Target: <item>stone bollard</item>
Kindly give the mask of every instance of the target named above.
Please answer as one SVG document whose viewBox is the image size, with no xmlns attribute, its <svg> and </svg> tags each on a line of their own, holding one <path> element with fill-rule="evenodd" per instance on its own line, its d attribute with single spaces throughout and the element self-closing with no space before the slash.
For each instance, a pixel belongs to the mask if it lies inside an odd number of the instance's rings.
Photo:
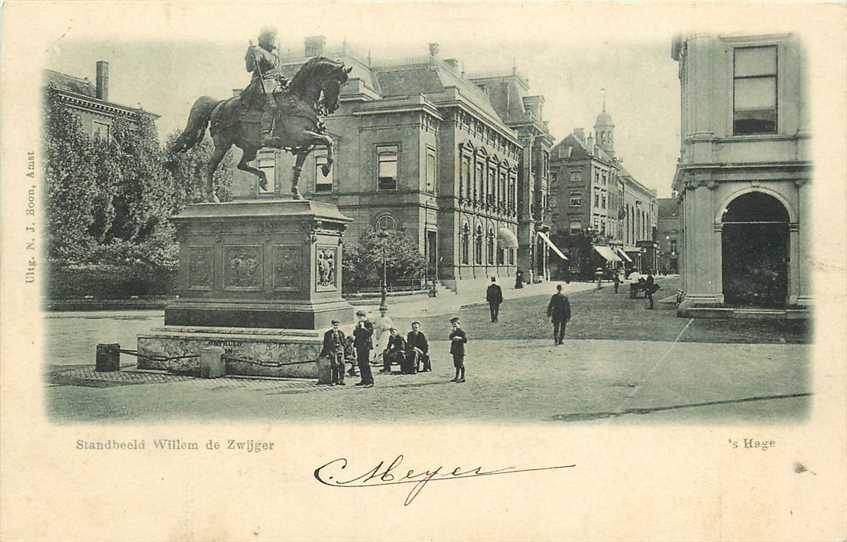
<svg viewBox="0 0 847 542">
<path fill-rule="evenodd" d="M 331 361 L 328 355 L 320 355 L 317 360 L 318 380 L 318 384 L 332 384 L 332 378 Z"/>
<path fill-rule="evenodd" d="M 223 347 L 206 347 L 199 350 L 199 372 L 201 378 L 218 378 L 224 376 L 226 371 L 225 361 L 222 357 L 224 353 Z"/>
<path fill-rule="evenodd" d="M 120 365 L 120 344 L 97 344 L 96 349 L 95 371 L 100 372 L 108 372 L 119 371 Z"/>
</svg>

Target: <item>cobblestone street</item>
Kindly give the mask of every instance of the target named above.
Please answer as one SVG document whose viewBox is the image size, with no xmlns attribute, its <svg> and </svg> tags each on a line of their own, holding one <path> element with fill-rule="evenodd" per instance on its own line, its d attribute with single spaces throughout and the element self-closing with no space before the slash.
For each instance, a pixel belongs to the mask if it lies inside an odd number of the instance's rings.
<svg viewBox="0 0 847 542">
<path fill-rule="evenodd" d="M 606 286 L 601 290 L 584 290 L 571 295 L 575 315 L 565 344 L 556 348 L 546 337 L 550 328 L 543 317 L 546 294 L 508 301 L 497 325 L 487 322 L 487 306 L 471 306 L 459 311 L 470 336 L 466 384 L 449 383 L 453 373 L 445 335 L 444 315 L 422 319 L 431 339 L 434 372 L 414 375 L 377 375 L 376 386 L 370 390 L 351 385 L 359 379 L 348 377 L 346 387 L 319 386 L 312 381 L 229 377 L 211 380 L 135 370 L 130 358 L 124 356 L 120 373 L 95 373 L 92 365 L 53 366 L 48 372 L 50 414 L 58 421 L 156 421 L 165 419 L 332 420 L 367 423 L 401 421 L 564 422 L 619 421 L 624 423 L 675 420 L 721 422 L 738 418 L 777 421 L 802 418 L 808 409 L 810 391 L 808 361 L 810 347 L 807 343 L 805 326 L 747 321 L 692 321 L 676 318 L 667 303 L 646 311 L 644 299 L 630 299 Z M 674 280 L 667 280 L 665 292 L 674 286 Z M 405 326 L 407 318 L 397 317 L 397 323 Z"/>
</svg>

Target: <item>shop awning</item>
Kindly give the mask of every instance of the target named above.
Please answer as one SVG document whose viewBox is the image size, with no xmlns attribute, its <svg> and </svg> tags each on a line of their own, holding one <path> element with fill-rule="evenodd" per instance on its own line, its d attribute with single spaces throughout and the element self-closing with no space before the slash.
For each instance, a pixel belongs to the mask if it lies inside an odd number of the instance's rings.
<svg viewBox="0 0 847 542">
<path fill-rule="evenodd" d="M 569 259 L 564 254 L 550 239 L 544 232 L 537 232 L 538 236 L 542 238 L 549 247 L 561 258 L 566 261 Z"/>
<path fill-rule="evenodd" d="M 501 226 L 498 230 L 497 236 L 499 247 L 506 249 L 518 248 L 518 241 L 514 233 L 509 229 Z"/>
<path fill-rule="evenodd" d="M 596 252 L 608 262 L 620 262 L 621 260 L 611 249 L 610 247 L 603 245 L 595 245 L 593 247 Z"/>
<path fill-rule="evenodd" d="M 626 254 L 626 252 L 619 248 L 617 248 L 616 251 L 618 255 L 628 262 L 632 263 L 632 259 Z"/>
</svg>

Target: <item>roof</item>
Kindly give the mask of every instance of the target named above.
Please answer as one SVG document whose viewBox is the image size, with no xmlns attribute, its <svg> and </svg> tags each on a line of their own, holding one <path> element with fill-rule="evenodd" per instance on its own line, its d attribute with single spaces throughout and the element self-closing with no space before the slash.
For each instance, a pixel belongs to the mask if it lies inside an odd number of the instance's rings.
<svg viewBox="0 0 847 542">
<path fill-rule="evenodd" d="M 604 110 L 598 115 L 595 122 L 595 126 L 614 126 L 614 124 L 611 115 Z"/>
<path fill-rule="evenodd" d="M 600 160 L 609 163 L 616 163 L 615 159 L 611 157 L 608 153 L 596 144 L 593 155 L 589 150 L 586 142 L 578 138 L 575 134 L 571 133 L 551 149 L 551 159 L 555 160 L 559 159 L 559 148 L 562 147 L 566 148 L 571 147 L 573 148 L 568 159 L 573 160 L 580 160 L 592 158 Z M 564 151 L 564 156 L 568 156 L 567 151 Z"/>
<path fill-rule="evenodd" d="M 679 206 L 675 198 L 657 198 L 658 210 L 658 219 L 667 218 L 675 218 L 679 217 Z"/>
<path fill-rule="evenodd" d="M 79 94 L 91 97 L 96 97 L 96 88 L 90 81 L 53 70 L 45 69 L 45 85 L 53 85 L 56 89 Z"/>
<path fill-rule="evenodd" d="M 478 86 L 457 74 L 440 60 L 424 64 L 409 64 L 373 69 L 383 96 L 404 96 L 422 94 L 426 96 L 444 92 L 451 87 L 455 87 L 471 103 L 486 114 L 504 130 L 511 130 L 504 124 L 502 119 L 493 106 L 490 100 Z"/>
</svg>

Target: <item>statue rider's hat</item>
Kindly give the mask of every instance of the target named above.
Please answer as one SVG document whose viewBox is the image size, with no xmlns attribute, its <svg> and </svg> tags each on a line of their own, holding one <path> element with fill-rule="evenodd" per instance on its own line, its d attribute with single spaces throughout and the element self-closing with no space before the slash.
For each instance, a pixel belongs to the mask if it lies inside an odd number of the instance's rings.
<svg viewBox="0 0 847 542">
<path fill-rule="evenodd" d="M 269 27 L 264 27 L 261 31 L 258 37 L 258 43 L 262 46 L 268 50 L 272 50 L 275 48 L 275 44 L 277 33 L 276 29 Z"/>
</svg>

